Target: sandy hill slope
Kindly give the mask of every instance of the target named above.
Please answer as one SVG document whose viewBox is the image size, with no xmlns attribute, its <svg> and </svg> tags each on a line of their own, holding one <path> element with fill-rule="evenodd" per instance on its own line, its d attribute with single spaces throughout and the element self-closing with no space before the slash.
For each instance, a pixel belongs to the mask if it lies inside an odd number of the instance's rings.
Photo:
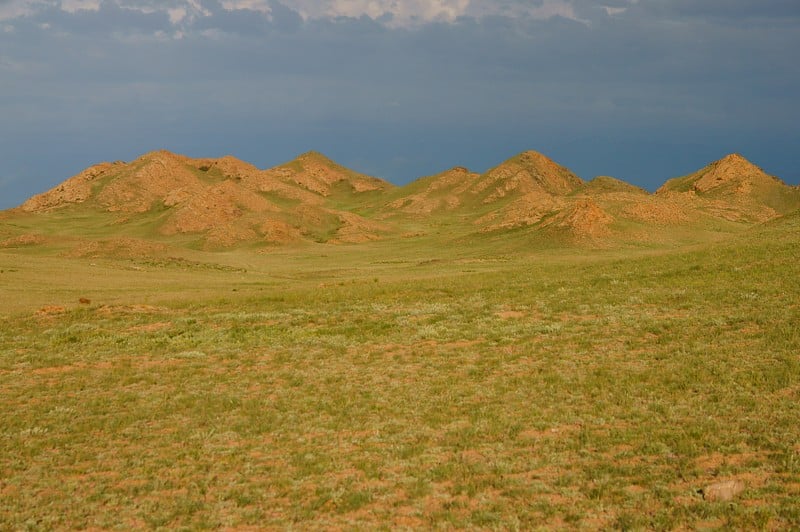
<svg viewBox="0 0 800 532">
<path fill-rule="evenodd" d="M 580 198 L 554 214 L 542 220 L 541 225 L 542 229 L 555 232 L 573 238 L 595 238 L 607 236 L 610 232 L 609 226 L 615 219 L 591 198 Z"/>
<path fill-rule="evenodd" d="M 542 197 L 564 196 L 582 187 L 585 183 L 568 169 L 536 151 L 526 151 L 481 174 L 474 173 L 463 167 L 456 167 L 438 174 L 422 178 L 398 190 L 397 198 L 388 204 L 388 208 L 416 214 L 427 214 L 445 211 L 464 210 L 478 213 L 495 210 L 527 196 Z"/>
<path fill-rule="evenodd" d="M 505 197 L 517 197 L 532 193 L 556 196 L 569 194 L 584 185 L 584 181 L 567 168 L 562 166 L 540 153 L 533 151 L 526 151 L 510 159 L 491 169 L 480 177 L 470 191 L 473 194 L 479 195 L 484 203 L 489 203 Z"/>
<path fill-rule="evenodd" d="M 388 229 L 385 224 L 367 219 L 341 206 L 349 200 L 356 206 L 360 195 L 392 188 L 389 183 L 349 170 L 318 153 L 310 152 L 276 168 L 263 170 L 230 156 L 214 159 L 193 159 L 163 150 L 146 154 L 129 163 L 103 163 L 93 166 L 52 189 L 29 199 L 18 210 L 25 213 L 60 213 L 65 216 L 74 211 L 116 214 L 115 218 L 97 216 L 97 224 L 135 227 L 146 227 L 151 237 L 185 235 L 193 237 L 204 248 L 216 248 L 247 244 L 270 244 L 308 241 L 355 242 L 380 238 Z"/>
<path fill-rule="evenodd" d="M 616 178 L 609 176 L 597 176 L 585 184 L 579 191 L 586 194 L 623 194 L 648 195 L 647 191 L 643 189 Z"/>
<path fill-rule="evenodd" d="M 668 182 L 656 195 L 612 177 L 600 176 L 586 183 L 566 168 L 536 152 L 524 152 L 473 180 L 465 194 L 478 194 L 481 214 L 474 221 L 480 232 L 494 234 L 510 231 L 557 241 L 607 246 L 622 245 L 657 245 L 715 238 L 743 229 L 749 224 L 763 221 L 800 206 L 797 201 L 798 191 L 769 176 L 739 156 L 730 156 L 691 176 Z"/>
<path fill-rule="evenodd" d="M 382 180 L 356 172 L 338 164 L 318 152 L 311 151 L 303 154 L 291 161 L 268 171 L 268 173 L 275 176 L 282 181 L 294 183 L 307 190 L 325 197 L 336 195 L 382 191 L 394 188 L 391 184 Z"/>
<path fill-rule="evenodd" d="M 121 162 L 112 163 L 104 162 L 90 167 L 60 184 L 49 191 L 33 196 L 21 205 L 21 210 L 28 212 L 42 212 L 62 207 L 71 204 L 83 203 L 92 197 L 95 183 L 104 177 L 111 175 L 125 165 Z"/>
<path fill-rule="evenodd" d="M 587 202 L 571 197 L 585 187 L 586 183 L 570 170 L 538 152 L 527 151 L 505 161 L 479 177 L 469 189 L 470 194 L 477 197 L 484 213 L 474 221 L 483 233 L 525 228 L 546 229 L 549 235 L 555 226 L 571 235 L 596 235 L 605 234 L 605 229 L 600 227 L 608 224 L 608 215 L 585 218 L 580 214 L 585 208 L 603 210 L 593 202 Z M 589 228 L 592 219 L 598 224 L 597 228 Z"/>
<path fill-rule="evenodd" d="M 462 231 L 499 238 L 509 234 L 509 238 L 533 239 L 538 243 L 594 245 L 608 246 L 627 242 L 664 241 L 669 230 L 675 226 L 689 226 L 698 222 L 673 199 L 657 197 L 640 188 L 609 176 L 601 176 L 586 182 L 566 167 L 535 151 L 527 151 L 505 161 L 482 174 L 457 167 L 435 175 L 422 178 L 393 192 L 385 206 L 392 219 L 429 220 L 450 231 Z"/>
<path fill-rule="evenodd" d="M 789 186 L 776 177 L 769 175 L 739 154 L 731 154 L 689 175 L 669 180 L 656 193 L 663 196 L 680 195 L 695 208 L 725 219 L 740 221 L 764 221 L 800 208 L 800 190 Z"/>
<path fill-rule="evenodd" d="M 456 167 L 441 173 L 418 180 L 397 191 L 394 198 L 386 206 L 387 210 L 418 216 L 458 216 L 484 230 L 497 230 L 530 225 L 561 206 L 564 197 L 583 186 L 584 182 L 568 169 L 535 151 L 527 151 L 507 160 L 482 174 L 474 173 L 463 167 Z"/>
<path fill-rule="evenodd" d="M 455 167 L 438 174 L 421 178 L 417 180 L 398 191 L 400 197 L 388 203 L 388 208 L 411 214 L 429 215 L 458 209 L 464 207 L 468 189 L 473 186 L 480 175 L 471 171 L 464 167 Z"/>
</svg>

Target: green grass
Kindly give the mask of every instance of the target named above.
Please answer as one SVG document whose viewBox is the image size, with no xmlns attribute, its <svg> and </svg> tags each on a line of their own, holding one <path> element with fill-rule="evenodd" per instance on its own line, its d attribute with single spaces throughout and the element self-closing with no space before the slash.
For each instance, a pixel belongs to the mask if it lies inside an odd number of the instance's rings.
<svg viewBox="0 0 800 532">
<path fill-rule="evenodd" d="M 449 246 L 435 239 L 276 249 L 266 254 L 185 252 L 185 257 L 132 260 L 58 258 L 30 249 L 0 249 L 0 529 L 105 528 L 557 528 L 797 528 L 800 524 L 800 309 L 798 216 L 793 216 L 720 243 L 668 250 L 521 250 L 517 240 L 489 239 Z M 696 491 L 710 483 L 735 477 L 747 488 L 733 503 L 708 503 Z M 45 304 L 64 307 L 63 312 L 37 313 Z"/>
<path fill-rule="evenodd" d="M 21 214 L 14 217 L 8 227 L 18 234 L 35 234 L 67 242 L 79 239 L 97 239 L 117 237 L 148 238 L 152 239 L 158 236 L 158 228 L 165 216 L 164 208 L 157 208 L 144 214 L 129 215 L 102 211 L 91 205 L 80 205 L 67 210 L 57 210 L 43 213 Z M 161 238 L 166 241 L 170 239 Z"/>
<path fill-rule="evenodd" d="M 623 192 L 639 194 L 647 194 L 647 191 L 641 188 L 610 176 L 596 176 L 596 177 L 585 183 L 587 184 L 570 194 L 574 195 L 597 194 L 608 193 Z"/>
</svg>

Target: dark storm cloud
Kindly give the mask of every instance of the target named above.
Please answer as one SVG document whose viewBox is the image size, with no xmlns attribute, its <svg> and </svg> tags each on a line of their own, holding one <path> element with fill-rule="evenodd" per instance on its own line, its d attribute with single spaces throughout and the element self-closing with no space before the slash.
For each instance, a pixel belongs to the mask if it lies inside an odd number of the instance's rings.
<svg viewBox="0 0 800 532">
<path fill-rule="evenodd" d="M 666 2 L 659 0 L 642 0 L 633 8 L 657 16 L 662 16 L 686 18 L 719 19 L 725 19 L 743 21 L 751 21 L 752 19 L 781 18 L 789 17 L 794 18 L 800 17 L 800 4 L 795 0 L 705 0 L 701 1 L 689 0 L 673 0 Z"/>
<path fill-rule="evenodd" d="M 133 157 L 149 149 L 166 148 L 194 155 L 235 154 L 262 166 L 274 164 L 310 148 L 321 149 L 343 163 L 401 182 L 460 163 L 482 170 L 523 149 L 540 149 L 583 174 L 608 173 L 648 186 L 737 150 L 791 181 L 800 179 L 797 170 L 800 74 L 794 55 L 800 47 L 800 29 L 795 2 L 608 0 L 571 2 L 576 17 L 462 16 L 452 21 L 396 26 L 390 17 L 303 17 L 277 0 L 264 5 L 270 9 L 227 9 L 217 0 L 203 0 L 196 9 L 175 0 L 169 6 L 186 8 L 184 16 L 171 19 L 164 8 L 147 13 L 105 1 L 98 10 L 64 11 L 55 6 L 0 22 L 0 144 L 6 164 L 0 190 L 18 190 L 17 194 L 0 193 L 5 208 L 98 160 Z M 659 156 L 657 146 L 683 147 L 683 155 Z M 504 2 L 503 10 L 527 5 Z M 669 168 L 669 160 L 682 162 L 681 168 Z"/>
<path fill-rule="evenodd" d="M 146 13 L 138 10 L 121 7 L 114 2 L 103 2 L 97 11 L 87 10 L 78 10 L 73 13 L 66 12 L 57 6 L 50 7 L 26 18 L 31 22 L 46 26 L 45 31 L 84 37 L 100 34 L 127 33 L 142 33 L 151 34 L 161 31 L 171 31 L 171 26 L 167 13 L 158 11 L 151 13 Z"/>
<path fill-rule="evenodd" d="M 209 11 L 210 15 L 197 18 L 192 24 L 192 29 L 201 31 L 218 30 L 230 35 L 249 36 L 262 36 L 265 32 L 276 31 L 296 31 L 303 25 L 303 18 L 295 11 L 290 9 L 278 2 L 270 2 L 269 7 L 269 13 L 252 9 L 225 9 L 220 2 L 209 0 L 202 3 L 203 7 Z"/>
</svg>

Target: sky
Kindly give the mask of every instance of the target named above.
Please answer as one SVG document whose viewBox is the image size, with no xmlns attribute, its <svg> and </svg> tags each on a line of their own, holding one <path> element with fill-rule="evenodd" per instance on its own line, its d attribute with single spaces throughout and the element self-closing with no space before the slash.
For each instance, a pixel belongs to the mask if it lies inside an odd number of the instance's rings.
<svg viewBox="0 0 800 532">
<path fill-rule="evenodd" d="M 100 161 L 131 160 L 148 151 L 166 149 L 194 157 L 232 155 L 266 169 L 314 149 L 351 168 L 400 184 L 459 165 L 480 173 L 525 150 L 538 150 L 587 179 L 609 174 L 653 191 L 668 178 L 686 174 L 735 151 L 792 185 L 800 180 L 800 1 L 789 0 L 0 0 L 0 209 L 9 208 Z"/>
</svg>

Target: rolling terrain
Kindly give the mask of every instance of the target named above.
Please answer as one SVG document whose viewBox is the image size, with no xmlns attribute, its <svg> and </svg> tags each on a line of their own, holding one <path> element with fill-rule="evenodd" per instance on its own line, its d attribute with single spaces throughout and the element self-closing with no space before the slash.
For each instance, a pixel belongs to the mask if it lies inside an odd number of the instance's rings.
<svg viewBox="0 0 800 532">
<path fill-rule="evenodd" d="M 317 153 L 309 152 L 286 164 L 264 171 L 232 157 L 216 159 L 193 159 L 163 151 L 146 154 L 130 163 L 104 163 L 93 166 L 56 187 L 25 202 L 16 211 L 33 219 L 50 220 L 60 228 L 67 226 L 64 235 L 79 238 L 100 231 L 109 236 L 179 243 L 204 249 L 218 249 L 257 243 L 270 245 L 309 241 L 343 243 L 375 239 L 387 230 L 382 223 L 362 217 L 351 211 L 372 194 L 393 187 L 388 183 L 347 170 Z M 338 204 L 347 204 L 350 210 L 339 209 Z"/>
<path fill-rule="evenodd" d="M 585 180 L 540 154 L 526 151 L 481 175 L 460 167 L 399 187 L 348 170 L 315 152 L 266 171 L 229 157 L 198 160 L 158 151 L 131 162 L 98 164 L 0 217 L 0 529 L 575 529 L 784 530 L 800 528 L 800 284 L 800 214 L 797 191 L 734 155 L 666 184 L 654 195 L 608 176 Z"/>
<path fill-rule="evenodd" d="M 447 243 L 510 240 L 521 246 L 655 247 L 716 240 L 800 208 L 800 191 L 767 174 L 739 155 L 732 154 L 690 175 L 668 181 L 654 194 L 604 175 L 587 182 L 541 153 L 530 151 L 515 156 L 480 175 L 460 166 L 398 188 L 382 180 L 354 172 L 313 151 L 266 171 L 229 156 L 216 159 L 193 159 L 163 151 L 143 155 L 134 161 L 97 164 L 2 215 L 0 226 L 0 246 L 55 244 L 66 254 L 79 254 L 85 249 L 144 254 L 173 249 L 223 250 L 241 247 L 264 251 L 278 247 L 318 243 L 345 244 L 427 237 Z"/>
</svg>

